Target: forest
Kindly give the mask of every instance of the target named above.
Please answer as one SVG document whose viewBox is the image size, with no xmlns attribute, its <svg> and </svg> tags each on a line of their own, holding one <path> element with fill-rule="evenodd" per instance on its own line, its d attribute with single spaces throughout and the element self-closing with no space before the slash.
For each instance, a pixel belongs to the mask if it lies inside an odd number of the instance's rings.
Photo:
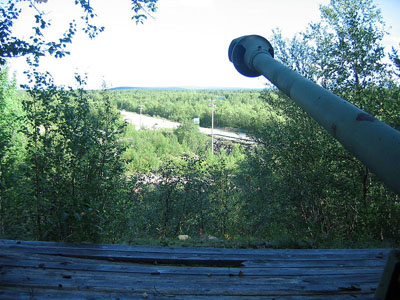
<svg viewBox="0 0 400 300">
<path fill-rule="evenodd" d="M 47 47 L 33 49 L 6 37 L 1 44 L 0 102 L 0 238 L 14 239 L 109 243 L 158 243 L 162 245 L 177 243 L 179 234 L 191 237 L 186 243 L 197 243 L 200 232 L 210 235 L 217 246 L 305 248 L 346 247 L 397 247 L 400 242 L 400 198 L 286 96 L 270 85 L 263 90 L 109 90 L 87 90 L 84 76 L 75 75 L 78 88 L 57 87 L 51 75 L 37 70 L 41 51 L 50 52 Z M 276 59 L 400 131 L 400 60 L 396 48 L 387 54 L 381 44 L 385 33 L 381 16 L 371 0 L 332 0 L 328 6 L 321 6 L 321 22 L 310 24 L 309 29 L 288 40 L 277 28 L 269 39 L 274 46 Z M 249 144 L 218 140 L 215 154 L 211 154 L 211 137 L 201 134 L 192 119 L 199 116 L 201 127 L 211 127 L 211 99 L 217 99 L 214 126 L 247 132 L 257 143 Z M 173 130 L 138 129 L 122 120 L 120 109 L 181 122 L 181 126 Z M 18 87 L 8 70 L 6 57 L 31 54 L 30 84 Z M 2 8 L 2 18 L 7 18 L 6 9 Z"/>
</svg>

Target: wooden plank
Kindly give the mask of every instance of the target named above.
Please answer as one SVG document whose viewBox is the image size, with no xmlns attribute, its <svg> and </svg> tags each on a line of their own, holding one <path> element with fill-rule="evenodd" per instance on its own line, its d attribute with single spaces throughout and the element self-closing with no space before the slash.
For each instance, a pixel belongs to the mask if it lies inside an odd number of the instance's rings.
<svg viewBox="0 0 400 300">
<path fill-rule="evenodd" d="M 308 266 L 317 268 L 321 267 L 322 268 L 335 266 L 338 267 L 382 267 L 386 262 L 382 259 L 376 259 L 354 260 L 338 260 L 326 260 L 316 259 L 310 258 L 309 260 L 292 258 L 287 259 L 283 259 L 275 260 L 254 260 L 244 261 L 241 266 L 247 267 L 249 268 L 254 267 L 258 268 L 263 267 L 281 267 L 281 264 L 284 263 L 286 267 L 295 267 Z M 27 254 L 20 251 L 11 250 L 7 249 L 7 250 L 2 249 L 3 256 L 0 252 L 0 257 L 2 256 L 6 257 L 12 255 L 20 256 L 25 257 Z M 35 254 L 29 253 L 29 257 L 32 259 L 42 259 L 45 257 L 50 260 L 56 259 L 59 260 L 57 255 L 49 255 Z M 96 260 L 87 260 L 90 262 L 96 262 Z M 67 259 L 66 255 L 64 259 Z M 115 261 L 114 259 L 109 261 Z"/>
<path fill-rule="evenodd" d="M 227 280 L 230 282 L 238 278 L 241 283 L 248 281 L 252 285 L 259 281 L 278 280 L 282 280 L 287 284 L 291 285 L 301 278 L 302 282 L 313 284 L 322 280 L 330 282 L 341 283 L 343 288 L 350 287 L 360 283 L 372 284 L 371 288 L 375 288 L 379 279 L 380 271 L 372 273 L 367 272 L 363 269 L 348 273 L 345 269 L 342 274 L 336 270 L 323 270 L 323 272 L 317 272 L 311 268 L 293 269 L 288 269 L 280 268 L 273 270 L 266 269 L 252 270 L 233 268 L 195 268 L 163 266 L 146 266 L 125 264 L 121 264 L 112 268 L 112 264 L 106 265 L 103 264 L 99 265 L 91 264 L 89 269 L 84 265 L 78 262 L 74 265 L 62 261 L 58 264 L 58 268 L 51 268 L 51 263 L 41 263 L 31 268 L 26 265 L 22 267 L 8 266 L 3 264 L 1 272 L 2 281 L 10 284 L 33 283 L 32 278 L 38 278 L 39 283 L 43 281 L 47 282 L 49 277 L 50 279 L 57 278 L 71 279 L 73 273 L 75 278 L 84 274 L 88 274 L 86 278 L 79 279 L 88 282 L 90 278 L 108 278 L 118 277 L 118 282 L 122 282 L 121 277 L 125 277 L 142 278 L 143 283 L 145 278 L 150 278 L 151 283 L 156 278 L 158 280 L 166 278 L 170 281 L 177 280 L 176 284 L 185 282 L 185 278 L 191 280 L 198 277 L 208 281 L 211 280 L 211 284 L 215 285 Z M 333 286 L 329 283 L 329 287 Z"/>
<path fill-rule="evenodd" d="M 65 287 L 72 282 L 72 287 L 76 288 L 77 282 L 84 282 L 84 287 L 92 285 L 105 287 L 112 282 L 112 287 L 119 291 L 123 290 L 127 286 L 131 286 L 136 282 L 142 287 L 147 285 L 147 288 L 151 288 L 156 280 L 159 285 L 165 280 L 169 284 L 178 285 L 184 283 L 187 285 L 189 279 L 191 284 L 195 282 L 200 282 L 200 286 L 204 287 L 208 284 L 210 289 L 216 285 L 235 285 L 239 290 L 243 290 L 242 284 L 248 287 L 255 285 L 258 290 L 260 286 L 266 285 L 270 290 L 273 287 L 280 289 L 284 284 L 304 292 L 307 286 L 314 288 L 321 285 L 321 279 L 328 283 L 323 283 L 321 289 L 326 291 L 334 287 L 333 282 L 337 285 L 335 289 L 349 289 L 356 286 L 365 285 L 367 290 L 375 288 L 376 284 L 379 279 L 379 275 L 363 274 L 357 277 L 353 275 L 298 276 L 282 274 L 271 274 L 268 276 L 247 276 L 243 274 L 229 272 L 218 276 L 211 274 L 194 273 L 189 278 L 187 274 L 174 274 L 154 272 L 150 272 L 146 274 L 136 273 L 129 273 L 124 270 L 121 272 L 110 272 L 98 271 L 98 272 L 78 270 L 79 271 L 47 269 L 44 267 L 40 267 L 32 269 L 26 267 L 18 269 L 16 268 L 8 268 L 3 266 L 1 273 L 1 279 L 4 285 L 28 286 L 33 287 L 42 287 L 43 283 L 49 284 L 52 283 L 52 287 L 56 288 L 60 285 Z M 198 290 L 199 286 L 195 286 L 194 290 Z M 301 284 L 301 288 L 295 284 Z"/>
<path fill-rule="evenodd" d="M 153 291 L 149 293 L 113 293 L 105 294 L 101 292 L 85 291 L 79 291 L 79 293 L 73 293 L 63 290 L 32 289 L 26 288 L 22 288 L 17 291 L 10 289 L 0 287 L 0 299 L 8 299 L 18 300 L 22 299 L 51 300 L 55 299 L 64 300 L 86 300 L 90 299 L 97 300 L 142 300 L 146 299 L 151 300 L 155 299 L 160 300 L 193 300 L 209 300 L 216 299 L 214 295 L 208 296 L 194 295 L 176 296 L 172 297 L 163 295 Z M 285 296 L 281 295 L 278 299 L 276 296 L 257 296 L 247 297 L 218 296 L 218 300 L 250 300 L 248 299 L 257 300 L 261 299 L 266 300 L 311 300 L 336 299 L 344 300 L 365 299 L 367 300 L 372 299 L 372 295 L 362 295 L 363 298 L 359 298 L 353 295 L 346 295 L 342 294 L 337 297 L 332 297 L 332 295 L 323 295 L 311 295 L 303 296 L 299 295 L 293 296 Z"/>
<path fill-rule="evenodd" d="M 143 274 L 133 274 L 98 272 L 69 272 L 62 270 L 48 270 L 26 269 L 22 270 L 8 269 L 2 277 L 2 285 L 9 287 L 15 286 L 17 287 L 44 288 L 57 290 L 64 289 L 73 291 L 88 290 L 107 293 L 116 292 L 129 292 L 142 293 L 153 290 L 165 295 L 205 295 L 256 296 L 329 294 L 333 295 L 348 294 L 372 294 L 376 285 L 376 278 L 372 276 L 365 276 L 361 282 L 352 276 L 335 275 L 325 276 L 319 278 L 307 276 L 298 277 L 254 277 L 250 279 L 238 276 L 226 276 L 212 277 L 204 275 L 200 276 L 175 275 L 170 276 Z"/>
<path fill-rule="evenodd" d="M 332 266 L 321 268 L 316 268 L 309 266 L 304 260 L 300 266 L 296 266 L 288 267 L 286 263 L 279 264 L 273 267 L 255 267 L 251 268 L 243 267 L 234 268 L 220 267 L 194 267 L 165 265 L 161 266 L 157 265 L 131 264 L 132 263 L 122 264 L 116 264 L 112 262 L 104 261 L 96 261 L 85 259 L 57 257 L 52 257 L 48 255 L 32 255 L 28 258 L 20 254 L 8 254 L 3 253 L 0 257 L 0 264 L 4 267 L 27 267 L 43 269 L 83 270 L 88 271 L 101 271 L 151 274 L 149 273 L 193 275 L 194 274 L 209 274 L 215 276 L 236 275 L 241 272 L 242 276 L 293 276 L 308 275 L 312 276 L 329 275 L 344 275 L 375 274 L 378 278 L 382 272 L 382 266 L 361 266 L 349 268 L 344 268 L 341 266 Z"/>
<path fill-rule="evenodd" d="M 352 251 L 334 253 L 325 254 L 321 252 L 313 256 L 303 250 L 297 253 L 286 254 L 282 251 L 276 250 L 272 252 L 260 254 L 253 254 L 229 253 L 215 254 L 191 252 L 187 253 L 169 252 L 156 252 L 124 251 L 96 249 L 60 247 L 30 247 L 29 246 L 17 246 L 7 247 L 7 249 L 14 250 L 21 252 L 39 254 L 60 255 L 64 256 L 100 259 L 111 259 L 121 261 L 141 262 L 150 263 L 156 261 L 159 263 L 177 263 L 216 265 L 226 265 L 239 266 L 246 261 L 273 261 L 285 259 L 309 260 L 311 257 L 315 260 L 321 260 L 325 261 L 332 260 L 345 260 L 356 261 L 372 259 L 379 259 L 384 262 L 386 260 L 388 251 L 373 252 L 373 255 L 369 252 Z"/>
<path fill-rule="evenodd" d="M 177 299 L 351 299 L 371 299 L 378 284 L 389 250 L 383 249 L 346 249 L 336 250 L 314 249 L 308 250 L 286 249 L 282 250 L 272 249 L 233 249 L 154 247 L 119 245 L 82 245 L 48 242 L 33 242 L 0 240 L 0 299 Z"/>
<path fill-rule="evenodd" d="M 256 268 L 280 268 L 283 266 L 287 268 L 297 268 L 301 267 L 318 268 L 327 268 L 331 267 L 346 268 L 355 268 L 359 267 L 368 268 L 382 268 L 386 261 L 383 259 L 348 260 L 335 260 L 307 259 L 309 260 L 290 258 L 289 259 L 271 260 L 252 260 L 244 261 L 239 267 Z M 60 260 L 62 256 L 46 255 L 38 255 L 29 253 L 29 260 L 39 260 L 43 259 L 52 260 Z M 13 250 L 5 250 L 3 249 L 0 255 L 4 259 L 10 256 L 19 256 L 23 258 L 26 256 L 26 253 L 21 254 Z M 86 260 L 87 263 L 98 263 L 97 260 Z M 105 261 L 109 261 L 118 262 L 114 259 L 110 259 L 106 258 Z M 65 256 L 62 260 L 66 261 L 71 258 Z M 8 258 L 12 260 L 15 258 Z"/>
<path fill-rule="evenodd" d="M 359 267 L 372 268 L 377 268 L 381 269 L 384 264 L 385 260 L 383 259 L 374 259 L 352 260 L 332 260 L 314 260 L 312 259 L 304 260 L 289 259 L 285 260 L 268 260 L 246 261 L 241 264 L 248 268 L 259 268 L 266 267 L 271 268 L 282 267 L 282 265 L 289 268 L 303 267 L 316 268 L 327 268 L 331 267 L 348 268 L 355 268 Z"/>
<path fill-rule="evenodd" d="M 79 249 L 86 249 L 96 251 L 106 250 L 122 252 L 127 251 L 131 253 L 137 252 L 142 253 L 186 254 L 231 255 L 235 256 L 246 255 L 256 256 L 258 255 L 265 256 L 306 257 L 304 258 L 315 257 L 321 257 L 325 258 L 351 255 L 356 257 L 364 257 L 372 259 L 379 258 L 386 258 L 390 249 L 241 249 L 219 248 L 196 248 L 174 247 L 144 246 L 117 245 L 97 244 L 76 244 L 52 242 L 28 241 L 0 240 L 0 248 L 8 248 L 15 249 L 16 247 L 38 249 L 43 248 L 57 250 L 58 248 Z"/>
<path fill-rule="evenodd" d="M 390 254 L 379 283 L 374 300 L 395 299 L 400 298 L 400 249 L 395 249 Z"/>
</svg>

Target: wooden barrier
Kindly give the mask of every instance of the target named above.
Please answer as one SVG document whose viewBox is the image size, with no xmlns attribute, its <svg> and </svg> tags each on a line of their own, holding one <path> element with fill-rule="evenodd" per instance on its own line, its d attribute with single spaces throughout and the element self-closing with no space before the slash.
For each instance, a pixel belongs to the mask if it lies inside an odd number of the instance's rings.
<svg viewBox="0 0 400 300">
<path fill-rule="evenodd" d="M 49 242 L 37 242 L 0 240 L 0 299 L 177 299 L 369 299 L 373 299 L 377 287 L 385 266 L 389 251 L 385 249 L 351 249 L 331 250 L 313 249 L 307 250 L 187 248 L 132 246 L 121 245 L 73 244 Z"/>
</svg>

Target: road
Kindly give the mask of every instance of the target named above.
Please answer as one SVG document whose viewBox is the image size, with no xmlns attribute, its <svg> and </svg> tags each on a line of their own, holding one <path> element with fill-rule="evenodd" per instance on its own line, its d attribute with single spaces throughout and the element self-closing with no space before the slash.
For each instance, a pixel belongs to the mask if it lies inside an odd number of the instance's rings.
<svg viewBox="0 0 400 300">
<path fill-rule="evenodd" d="M 148 116 L 122 110 L 121 113 L 123 119 L 129 123 L 134 124 L 136 129 L 174 129 L 180 126 L 180 123 L 158 118 Z M 244 133 L 240 133 L 218 129 L 214 129 L 213 133 L 215 138 L 221 138 L 231 140 L 239 141 L 247 143 L 255 143 L 252 139 Z M 209 128 L 200 127 L 199 129 L 201 133 L 211 136 L 211 129 Z"/>
</svg>

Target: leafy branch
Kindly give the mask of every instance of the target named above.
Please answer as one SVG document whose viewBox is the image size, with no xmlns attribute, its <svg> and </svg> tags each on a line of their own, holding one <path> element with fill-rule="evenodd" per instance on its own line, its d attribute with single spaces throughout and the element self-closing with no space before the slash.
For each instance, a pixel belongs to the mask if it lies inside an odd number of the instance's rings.
<svg viewBox="0 0 400 300">
<path fill-rule="evenodd" d="M 31 57 L 28 62 L 36 66 L 39 64 L 39 58 L 48 54 L 57 58 L 61 58 L 71 53 L 67 49 L 67 45 L 72 43 L 74 37 L 78 30 L 76 18 L 71 20 L 68 27 L 61 37 L 54 40 L 47 40 L 45 37 L 45 31 L 51 27 L 51 23 L 46 17 L 46 13 L 39 8 L 37 4 L 47 3 L 47 0 L 21 0 L 16 2 L 13 0 L 7 0 L 0 3 L 0 66 L 5 66 L 7 58 L 24 57 L 22 56 Z M 94 9 L 91 5 L 89 0 L 75 0 L 74 4 L 82 8 L 82 13 L 80 17 L 84 24 L 81 29 L 91 40 L 105 30 L 104 26 L 95 25 L 93 22 L 97 16 Z M 14 23 L 20 18 L 23 9 L 31 9 L 34 14 L 33 34 L 27 39 L 18 38 L 13 32 Z M 131 0 L 134 14 L 132 18 L 136 20 L 136 23 L 142 23 L 156 11 L 156 4 L 158 0 Z M 28 8 L 21 8 L 22 2 L 28 2 Z"/>
</svg>

